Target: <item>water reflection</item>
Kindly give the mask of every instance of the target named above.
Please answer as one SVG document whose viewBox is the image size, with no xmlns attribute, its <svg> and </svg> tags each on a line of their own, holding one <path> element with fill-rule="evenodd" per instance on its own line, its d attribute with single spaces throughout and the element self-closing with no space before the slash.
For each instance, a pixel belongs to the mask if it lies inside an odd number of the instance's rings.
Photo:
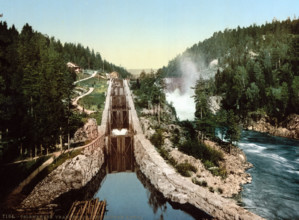
<svg viewBox="0 0 299 220">
<path fill-rule="evenodd" d="M 98 191 L 94 194 L 94 198 L 106 199 L 107 203 L 107 208 L 106 219 L 122 218 L 125 219 L 135 218 L 144 219 L 210 219 L 210 216 L 204 212 L 189 205 L 182 205 L 177 203 L 173 203 L 166 199 L 151 183 L 139 169 L 138 165 L 135 163 L 135 159 L 133 153 L 133 145 L 127 144 L 124 148 L 120 141 L 115 141 L 108 152 L 113 152 L 108 157 L 106 167 L 107 174 Z M 131 143 L 129 139 L 127 143 Z"/>
</svg>

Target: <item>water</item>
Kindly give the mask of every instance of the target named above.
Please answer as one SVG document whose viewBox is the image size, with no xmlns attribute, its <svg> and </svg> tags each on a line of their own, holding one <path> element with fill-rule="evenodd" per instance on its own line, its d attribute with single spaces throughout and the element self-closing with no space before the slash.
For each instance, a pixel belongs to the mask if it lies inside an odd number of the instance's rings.
<svg viewBox="0 0 299 220">
<path fill-rule="evenodd" d="M 299 219 L 299 141 L 285 138 L 275 137 L 269 135 L 251 131 L 243 131 L 242 134 L 241 140 L 238 145 L 245 152 L 248 161 L 252 163 L 255 166 L 247 172 L 252 175 L 252 183 L 250 184 L 244 185 L 242 193 L 241 193 L 243 205 L 253 212 L 267 219 Z"/>
<path fill-rule="evenodd" d="M 105 179 L 101 187 L 94 197 L 96 198 L 105 199 L 107 202 L 107 208 L 108 212 L 105 216 L 105 219 L 194 219 L 192 216 L 181 210 L 177 210 L 172 207 L 161 195 L 153 195 L 151 191 L 144 186 L 137 177 L 136 173 L 115 173 L 113 174 L 108 174 Z"/>
<path fill-rule="evenodd" d="M 200 210 L 188 206 L 184 206 L 171 202 L 164 198 L 162 194 L 153 187 L 148 179 L 144 176 L 130 157 L 122 158 L 122 159 L 114 157 L 115 158 L 109 158 L 106 169 L 107 173 L 98 190 L 92 197 L 107 201 L 107 212 L 104 219 L 192 219 L 204 217 L 206 220 L 210 217 Z"/>
</svg>

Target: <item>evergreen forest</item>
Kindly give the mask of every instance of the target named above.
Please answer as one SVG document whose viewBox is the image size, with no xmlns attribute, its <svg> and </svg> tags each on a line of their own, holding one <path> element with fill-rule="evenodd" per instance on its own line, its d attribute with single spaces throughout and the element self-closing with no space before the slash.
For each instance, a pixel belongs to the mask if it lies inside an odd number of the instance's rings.
<svg viewBox="0 0 299 220">
<path fill-rule="evenodd" d="M 10 161 L 19 155 L 34 156 L 38 154 L 43 154 L 49 151 L 53 151 L 60 142 L 60 136 L 64 144 L 75 131 L 78 127 L 82 126 L 82 117 L 79 113 L 75 111 L 71 103 L 74 86 L 73 82 L 76 80 L 76 73 L 68 69 L 66 65 L 67 62 L 74 62 L 83 68 L 87 68 L 107 72 L 116 71 L 120 73 L 121 77 L 126 77 L 130 74 L 123 68 L 102 59 L 101 55 L 80 44 L 66 43 L 63 44 L 58 40 L 33 30 L 29 24 L 24 25 L 20 33 L 16 29 L 14 26 L 8 27 L 6 22 L 0 22 L 0 138 L 1 156 L 4 161 Z"/>
<path fill-rule="evenodd" d="M 245 121 L 249 118 L 254 118 L 267 115 L 273 120 L 273 125 L 282 121 L 289 115 L 293 113 L 299 113 L 299 21 L 297 18 L 292 19 L 288 18 L 287 20 L 279 21 L 275 19 L 270 23 L 266 23 L 260 26 L 254 24 L 248 27 L 238 27 L 235 29 L 226 29 L 223 31 L 215 32 L 212 37 L 196 44 L 186 50 L 186 51 L 169 62 L 168 66 L 162 68 L 164 77 L 179 77 L 183 76 L 182 69 L 180 65 L 182 58 L 187 57 L 195 64 L 200 74 L 201 70 L 210 68 L 212 61 L 217 61 L 218 65 L 213 77 L 209 79 L 202 75 L 200 75 L 195 87 L 196 116 L 203 132 L 212 134 L 215 127 L 221 127 L 221 124 L 230 125 Z M 210 112 L 208 105 L 210 96 L 222 96 L 222 109 L 216 117 Z M 234 126 L 232 126 L 232 134 L 240 134 Z M 231 140 L 237 140 L 238 135 Z"/>
</svg>

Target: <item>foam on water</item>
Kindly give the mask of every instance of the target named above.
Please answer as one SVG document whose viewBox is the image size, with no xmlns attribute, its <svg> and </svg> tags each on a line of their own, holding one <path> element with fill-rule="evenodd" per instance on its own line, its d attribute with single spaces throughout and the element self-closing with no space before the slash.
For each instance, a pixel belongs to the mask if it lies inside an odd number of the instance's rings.
<svg viewBox="0 0 299 220">
<path fill-rule="evenodd" d="M 244 131 L 239 146 L 247 156 L 247 160 L 255 166 L 251 169 L 247 171 L 252 175 L 252 183 L 243 186 L 242 197 L 242 203 L 252 211 L 259 215 L 268 219 L 299 219 L 299 212 L 297 207 L 299 207 L 299 164 L 299 157 L 295 154 L 296 146 L 298 146 L 298 141 L 275 137 L 251 131 Z"/>
<path fill-rule="evenodd" d="M 266 149 L 267 148 L 253 143 L 238 143 L 238 146 L 242 148 L 242 149 L 246 149 L 246 152 L 255 153 L 260 153 Z"/>
</svg>

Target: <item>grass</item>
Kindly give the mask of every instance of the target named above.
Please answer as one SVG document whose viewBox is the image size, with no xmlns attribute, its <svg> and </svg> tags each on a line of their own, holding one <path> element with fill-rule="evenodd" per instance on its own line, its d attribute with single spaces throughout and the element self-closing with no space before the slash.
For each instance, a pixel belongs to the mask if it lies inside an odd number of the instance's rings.
<svg viewBox="0 0 299 220">
<path fill-rule="evenodd" d="M 100 124 L 101 123 L 102 113 L 104 109 L 104 103 L 106 98 L 105 96 L 105 92 L 106 92 L 108 87 L 107 82 L 106 80 L 102 79 L 91 78 L 91 79 L 81 82 L 80 86 L 87 87 L 94 87 L 94 91 L 90 94 L 84 97 L 78 101 L 78 104 L 82 106 L 86 109 L 96 111 L 95 113 L 91 114 L 91 117 L 96 118 L 98 124 Z"/>
</svg>

